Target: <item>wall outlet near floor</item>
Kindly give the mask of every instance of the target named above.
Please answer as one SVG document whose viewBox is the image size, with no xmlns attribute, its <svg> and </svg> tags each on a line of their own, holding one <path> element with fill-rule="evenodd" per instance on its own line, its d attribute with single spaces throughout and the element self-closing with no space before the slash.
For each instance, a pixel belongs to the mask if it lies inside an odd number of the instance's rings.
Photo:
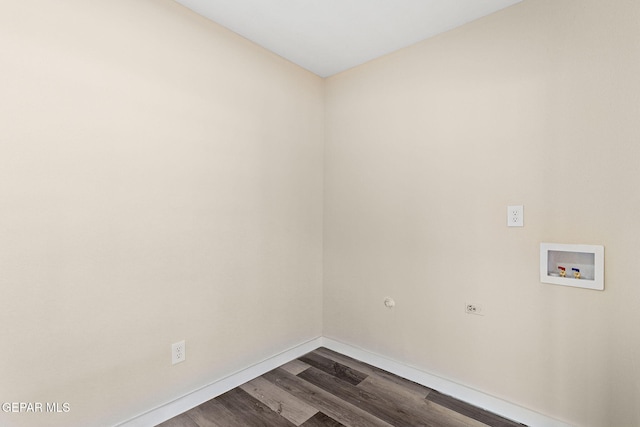
<svg viewBox="0 0 640 427">
<path fill-rule="evenodd" d="M 484 315 L 483 309 L 482 305 L 474 303 L 466 303 L 465 306 L 465 311 L 467 314 Z"/>
<path fill-rule="evenodd" d="M 172 356 L 172 364 L 176 364 L 182 362 L 184 362 L 186 358 L 186 353 L 185 340 L 172 344 L 171 348 Z"/>
</svg>

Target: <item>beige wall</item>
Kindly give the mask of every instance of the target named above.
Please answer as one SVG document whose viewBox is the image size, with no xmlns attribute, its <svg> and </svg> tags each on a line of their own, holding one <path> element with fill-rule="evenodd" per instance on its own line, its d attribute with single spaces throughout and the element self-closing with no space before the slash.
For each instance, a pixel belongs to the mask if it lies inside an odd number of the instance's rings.
<svg viewBox="0 0 640 427">
<path fill-rule="evenodd" d="M 638 284 L 640 184 L 640 3 L 633 1 L 529 0 L 491 16 L 328 79 L 326 101 L 324 280 L 324 336 L 356 345 L 542 413 L 581 426 L 640 426 L 640 339 L 640 288 Z M 604 244 L 606 273 L 604 292 L 541 284 L 538 276 L 539 242 Z M 506 205 L 525 205 L 525 228 L 506 228 Z M 485 317 L 465 315 L 463 307 L 466 301 L 484 304 Z M 383 306 L 384 296 L 394 297 L 397 305 L 392 312 Z"/>
<path fill-rule="evenodd" d="M 323 80 L 256 46 L 168 0 L 40 1 L 0 1 L 0 345 L 0 402 L 69 402 L 71 412 L 57 415 L 0 414 L 1 426 L 102 426 L 115 424 L 321 334 Z M 170 362 L 170 343 L 186 339 L 187 361 L 174 367 Z"/>
</svg>

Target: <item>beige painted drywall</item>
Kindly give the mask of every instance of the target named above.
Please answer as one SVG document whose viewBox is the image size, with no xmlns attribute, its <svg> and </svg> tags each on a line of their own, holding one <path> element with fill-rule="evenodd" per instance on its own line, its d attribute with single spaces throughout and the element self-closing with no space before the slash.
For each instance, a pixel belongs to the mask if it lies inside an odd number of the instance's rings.
<svg viewBox="0 0 640 427">
<path fill-rule="evenodd" d="M 321 334 L 323 80 L 168 0 L 46 1 L 0 1 L 0 344 L 0 402 L 69 403 L 68 414 L 0 414 L 1 426 L 103 426 L 116 424 Z M 173 367 L 170 362 L 170 344 L 185 339 L 187 362 Z"/>
<path fill-rule="evenodd" d="M 324 276 L 324 335 L 383 355 L 578 426 L 640 426 L 640 290 L 637 267 L 640 256 L 640 228 L 638 224 L 640 169 L 640 3 L 634 1 L 526 0 L 521 4 L 328 79 L 326 101 Z M 600 244 L 605 246 L 605 292 L 541 284 L 538 277 L 539 242 Z M 506 205 L 524 204 L 525 228 L 506 228 Z M 485 316 L 466 315 L 463 308 L 466 301 L 483 304 Z M 391 311 L 382 304 L 386 295 L 394 298 L 397 306 Z"/>
</svg>

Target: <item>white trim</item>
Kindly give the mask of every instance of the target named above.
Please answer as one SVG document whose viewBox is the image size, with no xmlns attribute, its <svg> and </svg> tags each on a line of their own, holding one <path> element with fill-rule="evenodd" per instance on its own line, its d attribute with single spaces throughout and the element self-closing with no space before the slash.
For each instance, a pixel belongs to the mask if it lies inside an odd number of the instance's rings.
<svg viewBox="0 0 640 427">
<path fill-rule="evenodd" d="M 117 427 L 145 427 L 157 425 L 261 375 L 320 347 L 324 347 L 387 371 L 468 403 L 499 415 L 533 427 L 571 427 L 570 425 L 482 392 L 385 357 L 367 350 L 324 337 L 319 337 L 300 344 L 266 359 L 238 372 L 229 375 L 165 404 L 155 408 L 117 425 Z"/>
<path fill-rule="evenodd" d="M 154 426 L 197 406 L 261 375 L 322 346 L 322 338 L 318 337 L 279 353 L 238 372 L 228 375 L 205 386 L 167 403 L 146 412 L 117 425 L 119 427 L 145 427 Z"/>
<path fill-rule="evenodd" d="M 322 343 L 324 347 L 387 371 L 468 403 L 509 419 L 534 427 L 569 427 L 571 425 L 479 391 L 410 366 L 387 358 L 364 349 L 352 346 L 323 336 Z"/>
</svg>

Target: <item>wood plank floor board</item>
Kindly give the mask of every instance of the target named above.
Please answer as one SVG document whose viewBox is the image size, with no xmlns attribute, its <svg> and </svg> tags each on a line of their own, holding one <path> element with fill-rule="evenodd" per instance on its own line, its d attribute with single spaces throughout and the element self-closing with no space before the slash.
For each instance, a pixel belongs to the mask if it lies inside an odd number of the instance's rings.
<svg viewBox="0 0 640 427">
<path fill-rule="evenodd" d="M 408 404 L 403 398 L 390 393 L 383 395 L 376 389 L 371 392 L 357 386 L 352 385 L 312 367 L 298 376 L 313 384 L 368 412 L 394 426 L 429 427 L 468 427 L 468 425 L 454 418 L 438 416 L 429 410 L 429 403 L 423 400 L 414 405 Z"/>
<path fill-rule="evenodd" d="M 399 412 L 414 414 L 426 425 L 451 426 L 480 427 L 486 427 L 486 425 L 449 409 L 436 404 L 416 395 L 411 391 L 406 390 L 394 383 L 382 377 L 370 376 L 356 387 L 363 390 L 371 394 L 375 394 L 381 400 L 396 407 Z"/>
<path fill-rule="evenodd" d="M 423 426 L 426 424 L 417 421 L 414 417 L 398 408 L 380 399 L 375 395 L 361 389 L 341 379 L 326 373 L 314 367 L 312 367 L 300 374 L 299 377 L 310 383 L 315 385 L 347 402 L 361 409 L 394 426 L 401 425 L 400 422 L 406 422 L 406 425 Z"/>
<path fill-rule="evenodd" d="M 244 427 L 261 427 L 265 426 L 282 427 L 295 427 L 295 425 L 270 408 L 251 396 L 240 388 L 236 388 L 220 396 L 216 399 L 228 409 L 233 412 L 236 417 L 242 421 Z"/>
<path fill-rule="evenodd" d="M 187 415 L 200 427 L 241 427 L 242 423 L 231 410 L 227 409 L 222 403 L 216 399 L 212 399 L 186 412 Z"/>
<path fill-rule="evenodd" d="M 272 410 L 288 420 L 298 427 L 300 425 L 319 412 L 317 409 L 292 395 L 264 378 L 259 377 L 251 381 L 240 386 L 241 389 L 270 408 Z"/>
<path fill-rule="evenodd" d="M 314 352 L 312 352 L 298 359 L 309 365 L 327 373 L 333 376 L 341 379 L 351 384 L 356 385 L 366 378 L 367 375 L 354 369 L 330 359 L 324 357 Z"/>
<path fill-rule="evenodd" d="M 177 416 L 159 425 L 161 427 L 200 427 L 195 421 L 191 419 L 187 413 L 182 414 Z"/>
<path fill-rule="evenodd" d="M 366 374 L 384 378 L 399 385 L 403 388 L 412 391 L 417 395 L 425 398 L 431 389 L 381 369 L 333 351 L 323 347 L 314 351 L 314 352 L 332 360 L 336 361 L 355 370 L 357 370 Z"/>
<path fill-rule="evenodd" d="M 328 392 L 306 381 L 298 376 L 294 376 L 279 368 L 265 374 L 264 377 L 302 400 L 315 407 L 332 418 L 349 427 L 389 427 L 390 424 Z M 301 375 L 308 371 L 307 369 Z"/>
<path fill-rule="evenodd" d="M 324 348 L 320 348 L 265 374 L 161 424 L 162 427 L 289 427 L 293 426 L 306 427 L 328 426 L 333 427 L 488 427 L 522 427 L 523 425 L 511 421 L 365 363 Z"/>
<path fill-rule="evenodd" d="M 466 416 L 450 409 L 439 405 L 433 402 L 426 400 L 427 413 L 439 424 L 444 424 L 471 427 L 487 427 L 487 424 Z M 445 421 L 439 421 L 441 420 L 447 420 Z"/>
<path fill-rule="evenodd" d="M 422 402 L 426 401 L 424 396 L 419 395 L 410 390 L 404 388 L 394 382 L 392 382 L 385 378 L 371 375 L 357 385 L 357 387 L 387 399 L 398 400 L 414 403 Z"/>
<path fill-rule="evenodd" d="M 523 425 L 504 418 L 498 417 L 494 414 L 490 412 L 474 406 L 438 392 L 434 391 L 427 396 L 427 400 L 431 401 L 445 407 L 462 414 L 468 417 L 479 421 L 491 427 L 522 427 Z"/>
<path fill-rule="evenodd" d="M 301 372 L 305 370 L 311 366 L 297 359 L 294 360 L 285 364 L 281 366 L 281 368 L 293 374 L 293 375 L 297 375 Z"/>
<path fill-rule="evenodd" d="M 344 425 L 323 413 L 319 412 L 299 427 L 345 427 Z"/>
</svg>

